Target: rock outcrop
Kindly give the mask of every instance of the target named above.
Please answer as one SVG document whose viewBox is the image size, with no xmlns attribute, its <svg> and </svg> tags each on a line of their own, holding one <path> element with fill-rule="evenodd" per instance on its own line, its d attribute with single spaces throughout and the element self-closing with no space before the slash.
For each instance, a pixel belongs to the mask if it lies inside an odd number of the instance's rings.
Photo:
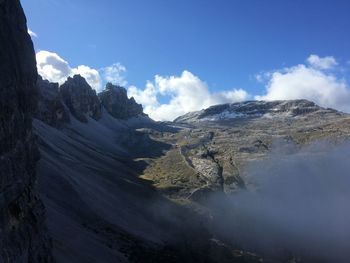
<svg viewBox="0 0 350 263">
<path fill-rule="evenodd" d="M 73 116 L 77 119 L 82 122 L 88 122 L 88 116 L 96 120 L 99 120 L 101 116 L 101 109 L 100 102 L 96 94 L 96 91 L 91 88 L 84 78 L 79 75 L 72 76 L 74 77 L 69 77 L 67 81 L 60 87 L 60 93 L 64 102 L 71 112 Z"/>
<path fill-rule="evenodd" d="M 68 111 L 62 100 L 61 96 L 59 92 L 59 87 L 58 83 L 51 83 L 47 80 L 43 80 L 40 75 L 38 78 L 37 85 L 39 93 L 39 97 L 38 108 L 36 112 L 35 117 L 53 127 L 60 128 L 65 124 L 70 122 L 70 116 Z"/>
<path fill-rule="evenodd" d="M 19 0 L 0 0 L 0 7 L 0 141 L 0 262 L 52 262 L 50 240 L 45 229 L 45 210 L 38 196 L 35 188 L 36 178 L 36 164 L 39 158 L 39 153 L 32 130 L 32 116 L 37 106 L 37 94 L 36 85 L 37 75 L 34 49 L 30 37 L 27 32 L 26 20 Z"/>
<path fill-rule="evenodd" d="M 136 103 L 133 97 L 129 99 L 127 95 L 127 91 L 122 87 L 113 85 L 110 83 L 108 83 L 105 90 L 98 94 L 102 104 L 110 114 L 114 117 L 118 119 L 127 119 L 141 115 L 144 115 L 142 105 Z"/>
</svg>

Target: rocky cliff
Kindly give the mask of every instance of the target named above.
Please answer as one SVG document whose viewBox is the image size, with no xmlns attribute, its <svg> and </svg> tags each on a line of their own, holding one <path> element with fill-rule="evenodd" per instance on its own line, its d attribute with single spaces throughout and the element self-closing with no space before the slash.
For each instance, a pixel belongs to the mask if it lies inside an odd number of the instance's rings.
<svg viewBox="0 0 350 263">
<path fill-rule="evenodd" d="M 105 90 L 103 92 L 99 93 L 99 97 L 103 105 L 112 116 L 119 119 L 126 119 L 138 116 L 139 115 L 144 115 L 142 105 L 136 103 L 133 97 L 129 99 L 127 95 L 127 91 L 123 88 L 119 86 L 112 85 L 111 83 L 108 83 Z"/>
<path fill-rule="evenodd" d="M 67 81 L 60 87 L 60 93 L 62 97 L 63 101 L 67 106 L 75 118 L 82 122 L 88 122 L 87 116 L 88 116 L 96 120 L 99 120 L 101 116 L 101 109 L 100 102 L 96 94 L 96 91 L 91 88 L 84 78 L 79 75 L 72 76 L 74 77 L 69 77 Z"/>
<path fill-rule="evenodd" d="M 26 21 L 23 11 L 18 0 L 0 0 L 0 7 L 0 130 L 0 262 L 52 262 L 51 254 L 50 241 L 45 228 L 45 210 L 39 198 L 35 188 L 36 178 L 36 164 L 39 158 L 39 152 L 32 131 L 32 115 L 36 109 L 37 99 L 36 81 L 37 75 L 34 50 L 30 37 L 27 32 Z"/>
</svg>

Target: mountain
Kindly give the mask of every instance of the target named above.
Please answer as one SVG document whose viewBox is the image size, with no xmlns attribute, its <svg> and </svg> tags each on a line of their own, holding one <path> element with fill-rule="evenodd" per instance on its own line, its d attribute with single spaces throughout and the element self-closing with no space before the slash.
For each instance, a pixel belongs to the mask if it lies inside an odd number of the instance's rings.
<svg viewBox="0 0 350 263">
<path fill-rule="evenodd" d="M 350 135 L 349 124 L 349 115 L 332 109 L 326 109 L 306 100 L 289 100 L 285 101 L 251 101 L 213 106 L 203 110 L 186 114 L 176 119 L 173 125 L 182 129 L 174 135 L 164 134 L 155 139 L 173 145 L 173 149 L 149 167 L 143 177 L 155 182 L 156 186 L 168 196 L 177 200 L 192 199 L 197 201 L 213 192 L 220 191 L 231 193 L 247 186 L 247 172 L 245 168 L 250 163 L 256 160 L 262 159 L 269 154 L 276 144 L 292 144 L 301 145 L 320 140 L 331 140 L 340 141 Z M 175 167 L 171 164 L 172 159 L 179 160 Z M 161 174 L 155 170 L 162 170 Z"/>
<path fill-rule="evenodd" d="M 339 115 L 340 113 L 332 109 L 327 108 L 327 109 L 321 107 L 310 101 L 304 100 L 289 100 L 285 101 L 281 100 L 279 101 L 251 101 L 229 104 L 217 105 L 200 111 L 188 113 L 175 119 L 174 122 L 183 123 L 208 122 L 223 121 L 229 121 L 233 119 L 260 118 L 297 118 L 305 116 L 310 116 L 310 114 L 319 115 Z"/>
<path fill-rule="evenodd" d="M 45 209 L 39 197 L 36 187 L 37 176 L 36 165 L 40 157 L 38 148 L 32 128 L 32 116 L 36 110 L 37 98 L 36 80 L 37 74 L 35 56 L 33 45 L 27 30 L 25 16 L 18 0 L 2 0 L 0 4 L 0 262 L 52 262 L 51 247 L 51 242 L 47 232 L 45 219 Z"/>
</svg>

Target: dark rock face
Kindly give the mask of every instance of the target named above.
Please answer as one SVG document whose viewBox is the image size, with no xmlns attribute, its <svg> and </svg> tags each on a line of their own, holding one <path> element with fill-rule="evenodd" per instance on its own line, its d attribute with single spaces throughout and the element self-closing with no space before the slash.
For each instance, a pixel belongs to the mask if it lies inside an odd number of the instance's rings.
<svg viewBox="0 0 350 263">
<path fill-rule="evenodd" d="M 136 103 L 133 97 L 129 99 L 127 96 L 127 91 L 123 88 L 119 86 L 112 85 L 111 83 L 108 83 L 105 90 L 98 94 L 102 104 L 113 117 L 120 119 L 127 119 L 141 115 L 144 115 L 142 105 Z"/>
<path fill-rule="evenodd" d="M 84 78 L 79 75 L 75 75 L 73 78 L 69 77 L 67 81 L 60 87 L 60 93 L 62 97 L 63 101 L 69 109 L 75 118 L 82 122 L 88 122 L 87 116 L 91 117 L 96 120 L 99 120 L 101 117 L 101 109 L 100 102 L 96 94 L 96 91 L 91 88 Z"/>
<path fill-rule="evenodd" d="M 91 87 L 84 78 L 77 74 L 73 78 L 69 77 L 65 83 L 61 86 L 56 83 L 52 83 L 47 80 L 43 80 L 39 75 L 37 84 L 39 95 L 38 110 L 34 113 L 36 118 L 55 128 L 62 128 L 65 124 L 70 123 L 70 114 L 72 114 L 75 118 L 81 122 L 88 123 L 88 116 L 98 121 L 101 117 L 102 113 L 101 109 L 103 104 L 109 114 L 118 119 L 127 119 L 139 116 L 146 116 L 143 112 L 142 106 L 136 103 L 134 98 L 129 99 L 124 88 L 110 84 L 107 84 L 106 90 L 101 93 L 97 96 L 95 91 Z"/>
<path fill-rule="evenodd" d="M 36 112 L 35 117 L 53 127 L 60 128 L 66 123 L 70 123 L 70 116 L 68 111 L 62 101 L 61 94 L 60 96 L 58 83 L 51 83 L 48 81 L 42 79 L 40 75 L 38 78 L 37 84 L 39 95 L 38 108 Z"/>
<path fill-rule="evenodd" d="M 45 226 L 45 210 L 35 190 L 36 174 L 36 164 L 39 157 L 39 152 L 32 131 L 32 115 L 35 110 L 37 102 L 37 93 L 36 86 L 37 74 L 34 50 L 30 37 L 27 32 L 26 21 L 23 11 L 18 0 L 0 0 L 0 7 L 0 141 L 0 262 L 52 262 L 50 240 L 47 234 Z"/>
</svg>

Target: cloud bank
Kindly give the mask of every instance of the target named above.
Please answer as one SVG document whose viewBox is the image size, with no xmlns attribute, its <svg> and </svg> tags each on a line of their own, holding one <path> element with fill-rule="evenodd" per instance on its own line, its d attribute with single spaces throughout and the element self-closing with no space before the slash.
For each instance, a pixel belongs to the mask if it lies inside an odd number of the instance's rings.
<svg viewBox="0 0 350 263">
<path fill-rule="evenodd" d="M 208 205 L 213 208 L 215 221 L 214 228 L 222 235 L 241 247 L 265 254 L 284 258 L 283 262 L 287 262 L 286 257 L 301 257 L 304 262 L 348 262 L 350 255 L 350 208 L 348 204 L 350 193 L 348 186 L 350 182 L 350 177 L 348 173 L 350 166 L 348 159 L 350 152 L 349 144 L 336 147 L 335 145 L 319 142 L 300 150 L 296 145 L 277 145 L 273 153 L 267 159 L 253 163 L 248 169 L 248 179 L 253 189 L 246 191 L 242 191 L 231 196 L 214 195 Z"/>
<path fill-rule="evenodd" d="M 179 76 L 167 76 L 167 77 L 156 75 L 154 81 L 147 83 L 145 89 L 139 89 L 134 86 L 128 87 L 128 94 L 144 106 L 144 111 L 152 118 L 156 120 L 172 120 L 179 116 L 189 112 L 203 109 L 216 104 L 230 103 L 247 100 L 249 97 L 248 93 L 242 89 L 236 89 L 214 93 L 210 92 L 208 85 L 198 77 L 186 70 Z M 169 101 L 165 103 L 160 103 L 158 99 L 162 96 L 170 97 Z"/>
<path fill-rule="evenodd" d="M 260 100 L 274 100 L 297 99 L 307 99 L 313 101 L 323 107 L 329 107 L 348 112 L 350 111 L 350 92 L 349 87 L 345 80 L 338 76 L 339 71 L 337 68 L 338 63 L 335 58 L 330 56 L 322 58 L 316 55 L 312 55 L 307 59 L 307 63 L 294 66 L 270 72 L 266 72 L 257 76 L 258 81 L 267 81 L 266 90 L 266 94 L 259 96 L 255 96 L 255 99 Z"/>
</svg>

